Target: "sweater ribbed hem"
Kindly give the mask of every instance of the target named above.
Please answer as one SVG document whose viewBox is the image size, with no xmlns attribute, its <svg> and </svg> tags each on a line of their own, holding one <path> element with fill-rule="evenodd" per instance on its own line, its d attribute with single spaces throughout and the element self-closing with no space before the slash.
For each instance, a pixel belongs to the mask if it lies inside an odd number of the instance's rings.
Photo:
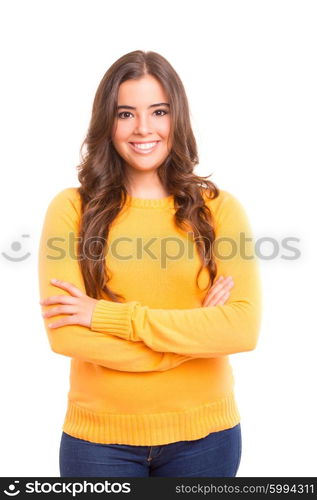
<svg viewBox="0 0 317 500">
<path fill-rule="evenodd" d="M 121 444 L 143 446 L 153 446 L 167 444 L 179 441 L 199 439 L 206 436 L 210 433 L 232 428 L 240 422 L 240 416 L 233 392 L 225 398 L 184 412 L 177 412 L 150 414 L 120 414 L 98 413 L 83 407 L 68 399 L 68 407 L 63 426 L 63 431 L 71 436 L 91 442 L 103 444 Z"/>
<path fill-rule="evenodd" d="M 100 299 L 96 304 L 93 311 L 90 329 L 97 332 L 113 334 L 118 336 L 126 340 L 129 340 L 132 331 L 131 322 L 132 311 L 137 301 L 133 301 L 125 303 L 121 303 Z"/>
</svg>

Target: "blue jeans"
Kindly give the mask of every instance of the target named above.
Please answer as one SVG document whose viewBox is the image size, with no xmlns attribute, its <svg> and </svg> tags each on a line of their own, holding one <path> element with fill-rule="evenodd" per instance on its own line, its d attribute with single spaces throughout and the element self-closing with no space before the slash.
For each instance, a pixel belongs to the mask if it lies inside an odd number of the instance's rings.
<svg viewBox="0 0 317 500">
<path fill-rule="evenodd" d="M 112 444 L 101 444 L 79 439 L 62 432 L 59 455 L 60 477 L 184 477 L 235 477 L 240 464 L 241 454 L 241 429 L 240 423 L 229 429 L 211 433 L 205 437 L 196 440 L 175 442 L 167 444 L 154 446 L 143 446 Z"/>
</svg>

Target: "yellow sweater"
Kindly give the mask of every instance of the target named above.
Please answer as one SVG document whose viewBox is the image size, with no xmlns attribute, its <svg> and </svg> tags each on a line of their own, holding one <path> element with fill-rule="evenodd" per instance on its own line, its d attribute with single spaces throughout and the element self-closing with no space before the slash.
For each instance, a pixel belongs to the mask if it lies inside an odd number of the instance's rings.
<svg viewBox="0 0 317 500">
<path fill-rule="evenodd" d="M 208 269 L 204 268 L 199 279 L 200 290 L 196 285 L 195 281 L 200 262 L 196 245 L 174 222 L 173 196 L 160 199 L 142 199 L 129 196 L 126 204 L 110 229 L 106 257 L 107 267 L 111 273 L 110 288 L 126 296 L 126 302 L 117 303 L 104 298 L 96 303 L 90 328 L 75 324 L 50 329 L 47 324 L 64 316 L 60 315 L 43 320 L 51 348 L 54 352 L 72 358 L 67 410 L 62 430 L 75 437 L 97 443 L 140 445 L 161 445 L 178 441 L 199 439 L 211 433 L 233 427 L 241 421 L 233 390 L 234 379 L 228 355 L 253 350 L 256 346 L 261 324 L 262 302 L 259 267 L 254 247 L 254 240 L 250 224 L 242 204 L 228 191 L 221 190 L 217 199 L 207 201 L 215 220 L 215 230 L 218 243 L 213 247 L 217 265 L 217 276 L 232 276 L 234 285 L 225 306 L 203 307 L 204 291 L 209 279 Z M 49 203 L 45 216 L 39 248 L 39 285 L 40 299 L 68 292 L 51 284 L 50 279 L 55 278 L 72 283 L 86 293 L 76 254 L 76 239 L 80 217 L 80 198 L 76 187 L 70 187 L 59 192 Z"/>
</svg>

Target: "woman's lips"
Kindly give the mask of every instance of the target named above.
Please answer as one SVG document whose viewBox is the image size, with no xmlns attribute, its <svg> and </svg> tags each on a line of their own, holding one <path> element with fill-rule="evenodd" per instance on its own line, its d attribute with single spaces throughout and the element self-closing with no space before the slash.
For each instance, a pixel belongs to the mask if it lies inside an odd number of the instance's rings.
<svg viewBox="0 0 317 500">
<path fill-rule="evenodd" d="M 141 149 L 134 145 L 134 143 L 129 143 L 134 152 L 144 155 L 149 154 L 155 150 L 158 146 L 160 142 L 161 141 L 156 141 L 156 145 L 151 148 L 143 149 Z M 155 142 L 154 140 L 153 142 Z"/>
</svg>

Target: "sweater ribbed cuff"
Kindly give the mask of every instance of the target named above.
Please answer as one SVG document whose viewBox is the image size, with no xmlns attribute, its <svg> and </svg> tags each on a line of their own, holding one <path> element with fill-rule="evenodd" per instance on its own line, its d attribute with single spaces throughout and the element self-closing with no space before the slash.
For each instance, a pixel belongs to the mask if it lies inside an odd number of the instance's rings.
<svg viewBox="0 0 317 500">
<path fill-rule="evenodd" d="M 132 331 L 131 321 L 132 311 L 135 306 L 138 302 L 134 301 L 125 303 L 114 302 L 101 299 L 96 303 L 93 311 L 90 329 L 97 332 L 106 333 L 118 336 L 126 340 L 130 339 Z"/>
</svg>

